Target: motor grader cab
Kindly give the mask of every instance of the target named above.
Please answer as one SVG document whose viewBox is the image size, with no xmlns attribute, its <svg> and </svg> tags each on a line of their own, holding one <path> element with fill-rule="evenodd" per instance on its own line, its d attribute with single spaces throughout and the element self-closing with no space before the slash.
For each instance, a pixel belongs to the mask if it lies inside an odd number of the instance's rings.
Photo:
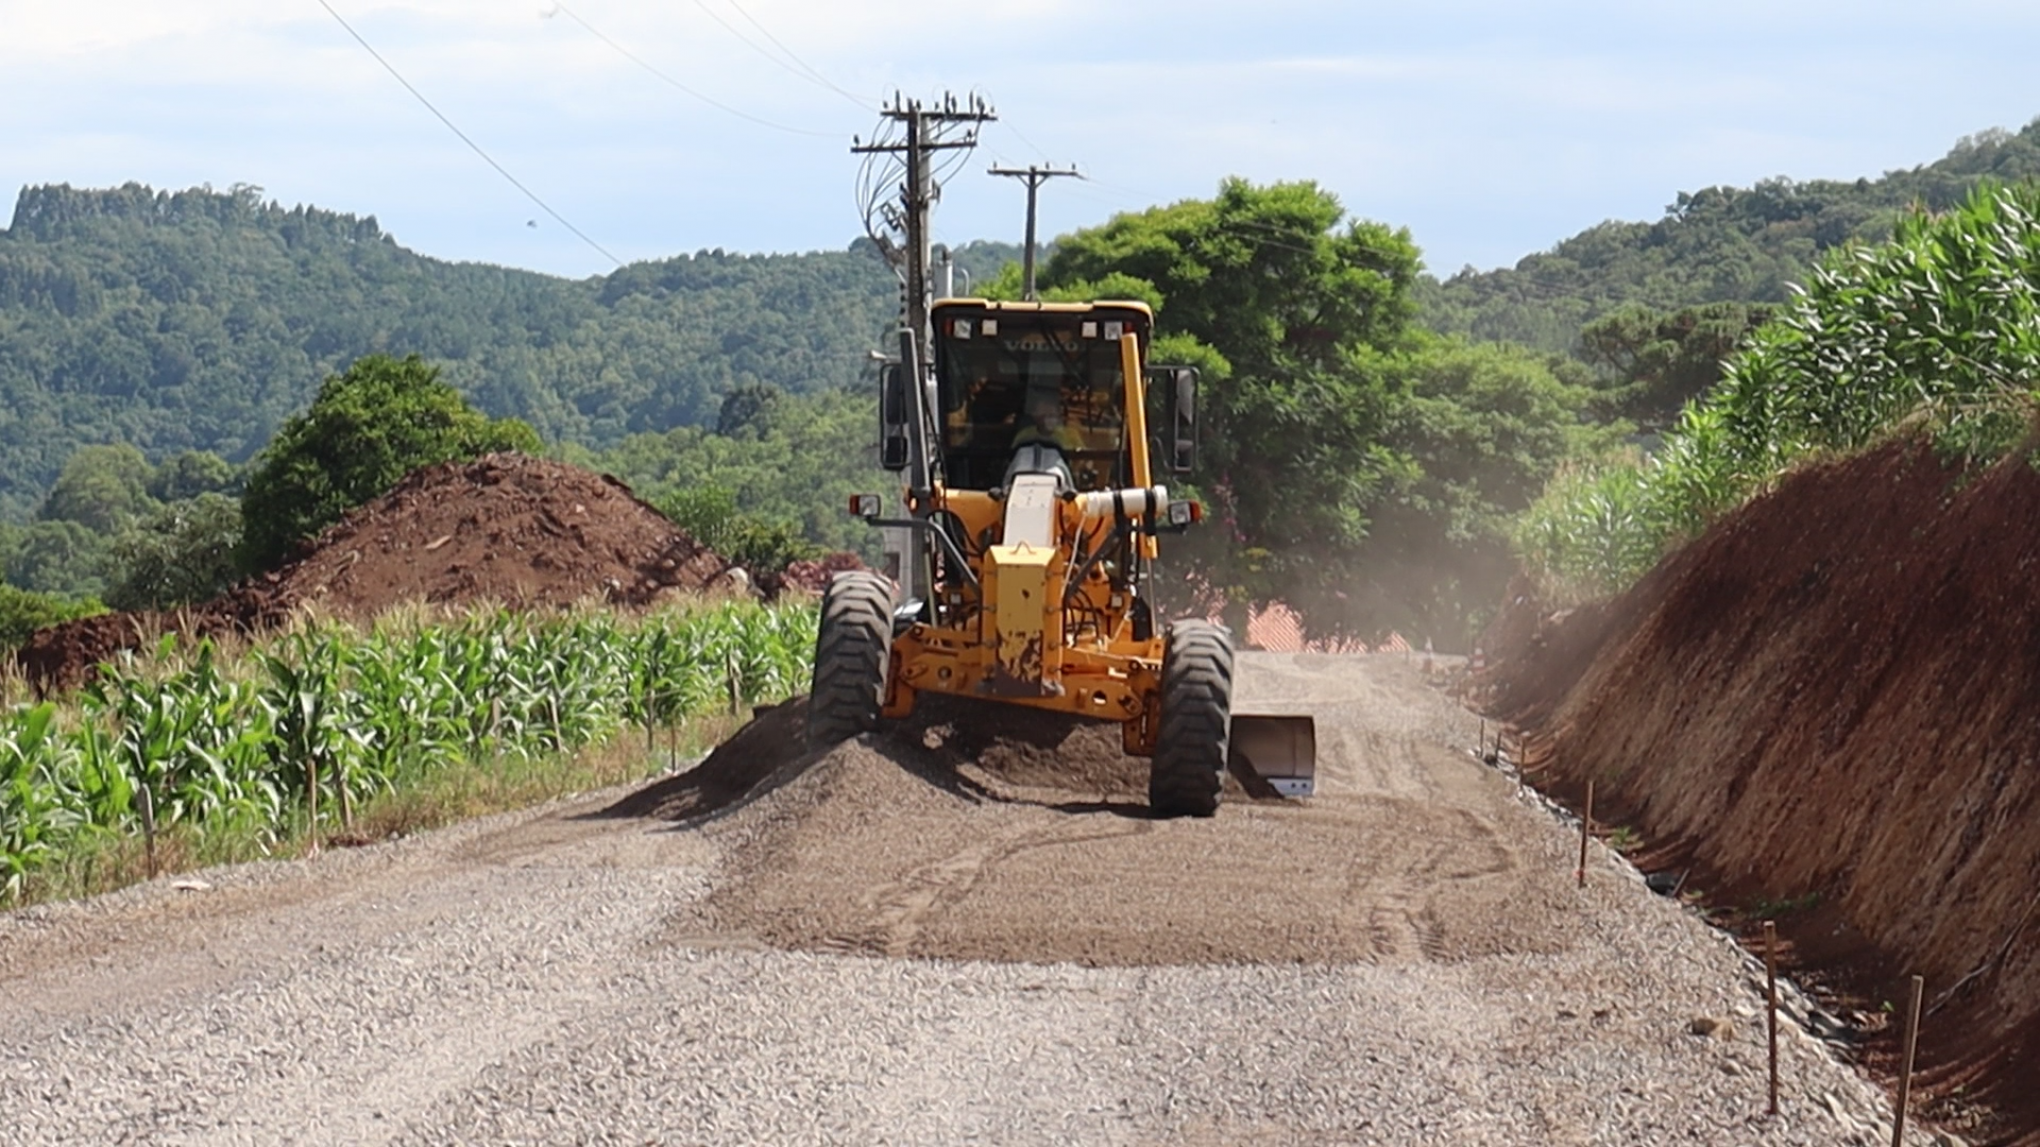
<svg viewBox="0 0 2040 1147">
<path fill-rule="evenodd" d="M 1195 371 L 1143 364 L 1152 329 L 1152 312 L 1134 301 L 1068 304 L 951 299 L 933 304 L 929 354 L 903 332 L 899 362 L 886 368 L 881 401 L 881 460 L 905 478 L 905 514 L 886 518 L 877 495 L 861 495 L 853 511 L 904 539 L 897 580 L 862 571 L 837 575 L 824 597 L 809 711 L 810 742 L 831 743 L 911 712 L 918 693 L 936 692 L 1121 722 L 1126 752 L 1151 758 L 1150 805 L 1157 815 L 1211 815 L 1232 754 L 1280 793 L 1307 795 L 1314 772 L 1314 730 L 1309 717 L 1233 714 L 1233 643 L 1225 628 L 1197 619 L 1160 624 L 1151 591 L 1162 535 L 1185 530 L 1202 516 L 1198 504 L 1172 497 L 1156 472 L 1188 473 L 1195 464 Z"/>
</svg>

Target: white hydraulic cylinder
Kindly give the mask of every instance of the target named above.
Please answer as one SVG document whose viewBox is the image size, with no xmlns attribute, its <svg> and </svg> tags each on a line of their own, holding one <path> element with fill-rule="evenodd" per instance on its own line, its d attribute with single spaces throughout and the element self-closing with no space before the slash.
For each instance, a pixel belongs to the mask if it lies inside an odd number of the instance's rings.
<svg viewBox="0 0 2040 1147">
<path fill-rule="evenodd" d="M 1165 513 L 1168 505 L 1168 494 L 1165 486 L 1155 485 L 1150 487 L 1088 492 L 1076 495 L 1086 521 L 1109 518 L 1114 519 L 1147 520 Z"/>
</svg>

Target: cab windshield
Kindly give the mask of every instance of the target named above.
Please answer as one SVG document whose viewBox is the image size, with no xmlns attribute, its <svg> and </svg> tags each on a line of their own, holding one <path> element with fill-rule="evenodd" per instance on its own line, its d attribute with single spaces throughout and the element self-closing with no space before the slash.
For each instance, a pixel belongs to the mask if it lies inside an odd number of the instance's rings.
<svg viewBox="0 0 2040 1147">
<path fill-rule="evenodd" d="M 1015 447 L 1030 442 L 1049 442 L 1063 451 L 1074 468 L 1097 475 L 1097 481 L 1112 481 L 1124 443 L 1124 388 L 1118 322 L 1101 322 L 1096 316 L 1073 314 L 981 315 L 945 316 L 938 324 L 936 364 L 944 440 L 945 470 L 950 484 L 960 488 L 989 488 L 1001 477 Z"/>
</svg>

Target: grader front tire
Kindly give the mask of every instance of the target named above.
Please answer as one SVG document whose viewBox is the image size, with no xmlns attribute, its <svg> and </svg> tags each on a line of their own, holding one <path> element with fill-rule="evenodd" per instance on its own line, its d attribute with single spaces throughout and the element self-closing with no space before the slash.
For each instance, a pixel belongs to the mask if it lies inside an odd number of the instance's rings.
<svg viewBox="0 0 2040 1147">
<path fill-rule="evenodd" d="M 1230 638 L 1223 628 L 1204 622 L 1177 622 L 1169 628 L 1164 652 L 1159 721 L 1149 787 L 1151 813 L 1158 817 L 1213 816 L 1219 803 L 1228 755 L 1228 740 L 1234 664 Z"/>
<path fill-rule="evenodd" d="M 808 708 L 808 743 L 812 749 L 830 746 L 876 727 L 885 692 L 892 631 L 892 590 L 885 578 L 864 570 L 836 574 L 823 598 Z"/>
</svg>

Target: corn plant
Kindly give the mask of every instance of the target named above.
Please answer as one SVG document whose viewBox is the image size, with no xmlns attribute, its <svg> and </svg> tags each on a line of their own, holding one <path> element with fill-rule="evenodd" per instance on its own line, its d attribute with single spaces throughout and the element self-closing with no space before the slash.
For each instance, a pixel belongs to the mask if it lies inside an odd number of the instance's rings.
<svg viewBox="0 0 2040 1147">
<path fill-rule="evenodd" d="M 1686 411 L 1655 458 L 1610 461 L 1589 478 L 1573 474 L 1555 482 L 1517 523 L 1516 544 L 1532 569 L 1583 592 L 1623 588 L 1647 570 L 1667 548 L 1764 489 L 1790 466 L 1815 453 L 1858 451 L 1909 423 L 1930 431 L 1944 454 L 1972 461 L 1993 459 L 2029 437 L 2040 402 L 2040 184 L 1981 188 L 1962 207 L 1935 217 L 1918 211 L 1901 220 L 1887 244 L 1839 249 L 1825 259 L 1778 317 L 1755 332 L 1726 364 L 1721 383 Z"/>
<path fill-rule="evenodd" d="M 51 735 L 57 707 L 52 702 L 16 709 L 0 727 L 0 895 L 17 896 L 29 869 L 49 858 L 57 842 L 84 822 L 86 814 L 71 798 L 76 795 L 66 790 L 61 741 Z"/>
<path fill-rule="evenodd" d="M 639 724 L 649 730 L 724 708 L 732 700 L 784 696 L 805 684 L 816 624 L 812 609 L 734 604 L 627 620 L 600 613 L 529 616 L 494 609 L 435 624 L 402 617 L 364 632 L 329 624 L 281 634 L 232 662 L 209 640 L 187 645 L 171 635 L 142 656 L 124 655 L 69 704 L 16 705 L 0 722 L 0 899 L 18 896 L 32 870 L 103 835 L 136 832 L 144 792 L 158 827 L 234 823 L 274 838 L 300 817 L 312 830 L 375 794 L 396 791 L 457 763 L 567 753 Z"/>
</svg>

